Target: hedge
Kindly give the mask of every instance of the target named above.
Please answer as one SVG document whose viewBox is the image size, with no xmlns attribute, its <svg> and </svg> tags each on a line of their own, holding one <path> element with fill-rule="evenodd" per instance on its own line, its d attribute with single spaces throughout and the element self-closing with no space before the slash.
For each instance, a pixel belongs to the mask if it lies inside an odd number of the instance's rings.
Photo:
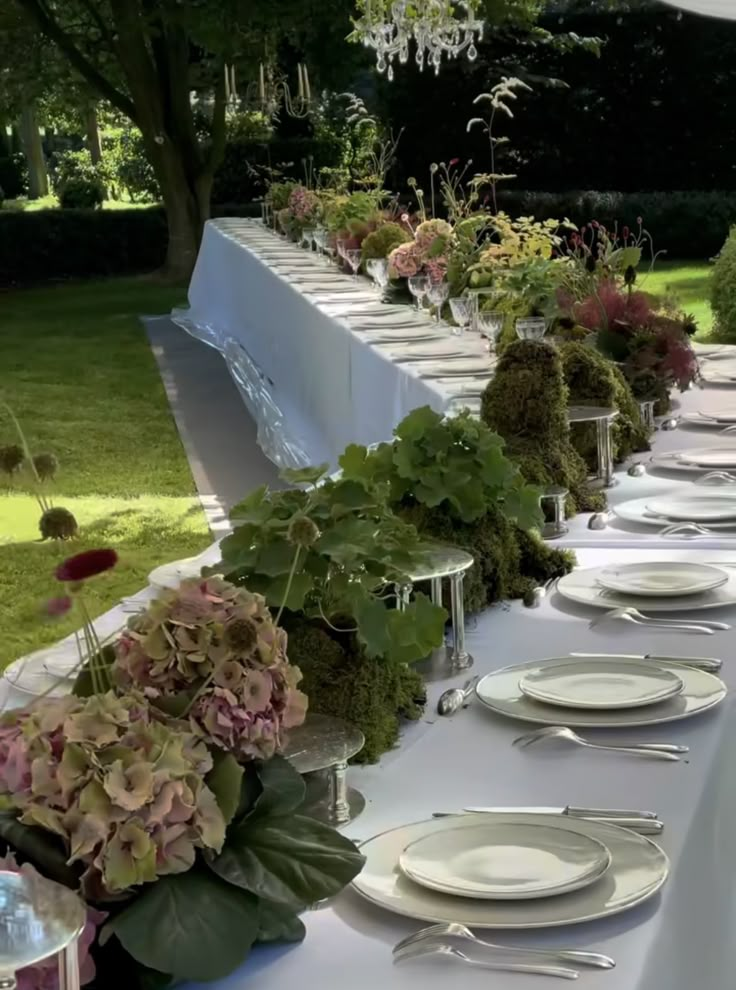
<svg viewBox="0 0 736 990">
<path fill-rule="evenodd" d="M 666 256 L 678 259 L 707 259 L 718 253 L 727 237 L 732 224 L 736 223 L 736 191 L 649 192 L 637 193 L 582 191 L 552 193 L 514 190 L 508 186 L 499 188 L 499 207 L 514 215 L 531 215 L 539 219 L 566 217 L 579 225 L 595 220 L 609 227 L 617 221 L 620 229 L 624 224 L 636 231 L 638 217 L 642 217 L 644 226 L 653 236 L 655 251 L 666 250 Z"/>
<path fill-rule="evenodd" d="M 0 209 L 0 288 L 18 284 L 34 284 L 57 280 L 141 273 L 156 269 L 164 263 L 167 241 L 167 228 L 164 210 L 159 206 L 144 209 L 99 210 L 87 209 L 52 209 L 29 212 Z M 227 205 L 212 211 L 219 216 L 237 216 L 260 215 L 260 204 L 249 204 L 243 207 Z"/>
</svg>

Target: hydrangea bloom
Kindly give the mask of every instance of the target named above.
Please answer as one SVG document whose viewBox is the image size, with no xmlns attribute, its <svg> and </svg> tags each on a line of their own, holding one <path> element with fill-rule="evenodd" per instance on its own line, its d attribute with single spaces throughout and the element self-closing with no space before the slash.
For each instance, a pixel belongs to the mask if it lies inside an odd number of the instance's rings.
<svg viewBox="0 0 736 990">
<path fill-rule="evenodd" d="M 142 613 L 132 618 L 117 644 L 113 678 L 123 688 L 138 686 L 153 700 L 182 693 L 193 700 L 189 715 L 192 729 L 217 747 L 231 751 L 240 762 L 255 758 L 268 759 L 284 745 L 284 730 L 303 723 L 308 699 L 297 688 L 302 676 L 298 668 L 289 664 L 286 652 L 287 640 L 285 632 L 275 625 L 263 598 L 216 577 L 183 581 L 178 590 L 165 592 Z"/>
<path fill-rule="evenodd" d="M 452 235 L 453 229 L 451 225 L 446 221 L 441 219 L 426 220 L 418 226 L 415 233 L 415 239 L 420 252 L 427 252 L 438 237 L 448 238 Z"/>
<path fill-rule="evenodd" d="M 317 220 L 320 212 L 320 200 L 316 193 L 302 186 L 296 186 L 291 193 L 289 197 L 288 208 L 291 215 L 294 219 L 302 223 L 307 223 Z"/>
<path fill-rule="evenodd" d="M 83 862 L 87 868 L 83 880 L 85 891 L 116 893 L 166 874 L 184 872 L 193 865 L 197 847 L 220 851 L 225 840 L 225 822 L 213 794 L 203 781 L 213 760 L 205 744 L 182 723 L 166 724 L 162 715 L 137 696 L 117 696 L 111 693 L 84 698 L 42 699 L 31 709 L 7 714 L 0 724 L 0 804 L 19 810 L 21 823 L 38 826 L 59 836 L 66 843 L 70 863 Z"/>
<path fill-rule="evenodd" d="M 389 270 L 392 277 L 406 278 L 416 276 L 420 271 L 422 267 L 422 263 L 418 253 L 416 243 L 412 241 L 407 243 L 400 245 L 391 252 L 389 256 Z"/>
<path fill-rule="evenodd" d="M 17 973 L 18 990 L 58 990 L 59 985 L 58 968 L 58 957 L 54 955 L 31 966 L 25 967 Z M 83 987 L 95 978 L 95 968 L 94 961 L 89 951 L 95 940 L 97 929 L 107 918 L 107 914 L 88 907 L 86 924 L 78 940 L 80 983 Z M 35 869 L 29 862 L 20 867 L 11 853 L 4 857 L 0 857 L 0 870 L 16 873 L 37 873 Z"/>
</svg>

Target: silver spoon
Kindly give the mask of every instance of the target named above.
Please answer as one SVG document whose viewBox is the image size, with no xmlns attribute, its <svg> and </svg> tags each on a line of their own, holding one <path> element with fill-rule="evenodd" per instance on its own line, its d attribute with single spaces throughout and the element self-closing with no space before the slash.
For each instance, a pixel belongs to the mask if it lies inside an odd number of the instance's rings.
<svg viewBox="0 0 736 990">
<path fill-rule="evenodd" d="M 475 676 L 471 680 L 467 681 L 462 688 L 455 688 L 446 690 L 441 696 L 438 702 L 437 711 L 442 716 L 450 716 L 456 713 L 460 708 L 465 707 L 469 704 L 469 700 L 479 680 L 479 676 Z"/>
<path fill-rule="evenodd" d="M 580 736 L 568 727 L 558 726 L 549 726 L 517 738 L 513 741 L 513 745 L 523 748 L 542 742 L 558 739 L 571 742 L 582 747 L 598 750 L 630 754 L 671 761 L 679 761 L 679 756 L 675 754 L 690 752 L 688 747 L 668 744 L 640 744 L 627 746 L 595 744 Z"/>
<path fill-rule="evenodd" d="M 496 961 L 490 959 L 478 960 L 470 957 L 455 947 L 444 943 L 427 942 L 414 944 L 393 954 L 393 961 L 396 963 L 426 956 L 437 955 L 448 956 L 474 967 L 498 971 L 523 973 L 563 978 L 573 980 L 579 978 L 579 971 L 559 966 L 546 965 L 536 965 L 529 963 L 517 963 L 500 959 Z"/>
<path fill-rule="evenodd" d="M 672 620 L 658 620 L 643 616 L 635 608 L 616 608 L 589 622 L 589 628 L 593 628 L 601 623 L 612 620 L 621 620 L 641 627 L 665 629 L 678 632 L 699 633 L 713 635 L 716 630 L 709 626 L 679 622 Z"/>
<path fill-rule="evenodd" d="M 532 589 L 530 600 L 524 599 L 524 605 L 529 608 L 537 608 L 556 584 L 560 577 L 554 577 L 547 580 L 544 585 L 538 586 Z"/>
</svg>

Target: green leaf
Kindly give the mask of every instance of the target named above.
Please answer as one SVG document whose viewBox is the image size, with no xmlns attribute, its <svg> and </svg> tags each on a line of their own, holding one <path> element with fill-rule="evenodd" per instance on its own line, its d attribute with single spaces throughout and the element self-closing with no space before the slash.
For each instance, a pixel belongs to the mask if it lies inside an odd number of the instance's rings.
<svg viewBox="0 0 736 990">
<path fill-rule="evenodd" d="M 288 583 L 288 573 L 274 578 L 265 585 L 263 592 L 266 596 L 268 604 L 272 607 L 281 608 L 282 604 L 291 611 L 299 611 L 303 609 L 305 598 L 314 587 L 314 580 L 311 575 L 303 572 L 297 572 L 290 583 L 288 595 L 284 601 Z M 250 590 L 260 590 L 254 588 Z"/>
<path fill-rule="evenodd" d="M 295 912 L 288 908 L 263 900 L 259 900 L 259 928 L 257 942 L 299 942 L 303 940 L 306 934 L 305 926 Z"/>
<path fill-rule="evenodd" d="M 45 876 L 65 886 L 75 889 L 79 886 L 79 872 L 66 864 L 68 856 L 60 839 L 44 829 L 23 824 L 12 815 L 0 813 L 0 838 L 4 841 L 25 860 L 29 861 Z"/>
<path fill-rule="evenodd" d="M 161 973 L 148 968 L 139 967 L 136 974 L 140 990 L 166 990 L 174 985 L 174 977 L 168 974 Z"/>
<path fill-rule="evenodd" d="M 290 573 L 296 550 L 294 546 L 283 540 L 277 539 L 259 548 L 254 569 L 259 573 L 272 577 Z"/>
<path fill-rule="evenodd" d="M 260 818 L 290 814 L 301 806 L 305 797 L 305 785 L 301 776 L 287 759 L 281 756 L 275 756 L 270 760 L 257 764 L 256 769 L 261 785 L 262 791 L 250 816 Z"/>
<path fill-rule="evenodd" d="M 368 657 L 381 657 L 387 654 L 391 647 L 391 634 L 389 624 L 389 611 L 384 602 L 371 597 L 367 598 L 362 597 L 354 604 L 354 613 L 358 629 L 358 634 L 365 647 Z"/>
<path fill-rule="evenodd" d="M 231 822 L 235 815 L 240 801 L 242 780 L 244 771 L 232 754 L 214 749 L 212 753 L 213 759 L 213 767 L 204 780 L 214 794 L 218 805 L 227 825 Z"/>
<path fill-rule="evenodd" d="M 318 466 L 314 466 L 297 469 L 285 469 L 281 471 L 280 476 L 282 479 L 294 485 L 305 484 L 310 484 L 315 485 L 329 470 L 329 464 L 324 463 Z"/>
<path fill-rule="evenodd" d="M 365 860 L 350 841 L 330 827 L 310 818 L 298 816 L 264 819 L 250 818 L 230 830 L 225 847 L 220 855 L 209 861 L 211 868 L 226 881 L 267 900 L 298 909 L 324 898 L 334 896 L 359 873 Z"/>
<path fill-rule="evenodd" d="M 155 707 L 174 718 L 181 718 L 184 714 L 191 703 L 191 694 L 184 692 L 163 696 L 154 700 Z"/>
<path fill-rule="evenodd" d="M 352 515 L 334 523 L 333 527 L 322 535 L 315 546 L 316 550 L 331 557 L 335 562 L 344 566 L 349 565 L 359 558 L 374 555 L 379 526 L 373 519 L 363 519 Z"/>
<path fill-rule="evenodd" d="M 116 936 L 126 951 L 137 961 L 150 968 L 180 979 L 209 981 L 224 978 L 245 960 L 257 936 L 259 924 L 259 907 L 257 898 L 236 886 L 225 882 L 203 867 L 196 866 L 185 873 L 160 877 L 155 883 L 143 887 L 139 896 L 106 924 L 103 930 Z"/>
<path fill-rule="evenodd" d="M 350 444 L 340 457 L 338 463 L 345 477 L 352 479 L 369 477 L 371 472 L 367 470 L 369 464 L 367 447 L 355 444 Z"/>
<path fill-rule="evenodd" d="M 334 484 L 331 489 L 330 495 L 334 503 L 332 512 L 334 516 L 336 506 L 345 507 L 352 510 L 358 510 L 374 507 L 377 498 L 359 481 L 349 480 L 344 480 Z"/>
<path fill-rule="evenodd" d="M 396 436 L 402 440 L 419 440 L 427 430 L 441 422 L 443 417 L 428 406 L 423 406 L 415 409 L 399 424 L 395 431 Z"/>
<path fill-rule="evenodd" d="M 89 661 L 87 661 L 79 671 L 72 688 L 72 694 L 78 697 L 83 698 L 90 697 L 96 693 L 89 669 Z M 105 645 L 98 655 L 98 664 L 100 660 L 105 668 L 110 668 L 115 660 L 115 649 L 110 645 Z"/>
<path fill-rule="evenodd" d="M 408 663 L 424 658 L 435 648 L 441 646 L 444 640 L 444 631 L 447 618 L 447 613 L 445 609 L 432 603 L 426 595 L 417 592 L 414 599 L 404 611 L 393 610 L 389 611 L 390 654 L 393 659 Z"/>
</svg>

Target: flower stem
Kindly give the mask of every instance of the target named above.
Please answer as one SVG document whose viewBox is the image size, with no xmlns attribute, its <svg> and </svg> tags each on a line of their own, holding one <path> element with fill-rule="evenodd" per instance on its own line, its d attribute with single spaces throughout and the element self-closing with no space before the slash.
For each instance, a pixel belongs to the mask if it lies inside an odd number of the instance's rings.
<svg viewBox="0 0 736 990">
<path fill-rule="evenodd" d="M 286 606 L 295 574 L 300 554 L 301 547 L 297 546 L 289 574 L 282 602 L 275 620 L 275 624 L 278 626 L 280 620 L 283 612 Z"/>
</svg>

